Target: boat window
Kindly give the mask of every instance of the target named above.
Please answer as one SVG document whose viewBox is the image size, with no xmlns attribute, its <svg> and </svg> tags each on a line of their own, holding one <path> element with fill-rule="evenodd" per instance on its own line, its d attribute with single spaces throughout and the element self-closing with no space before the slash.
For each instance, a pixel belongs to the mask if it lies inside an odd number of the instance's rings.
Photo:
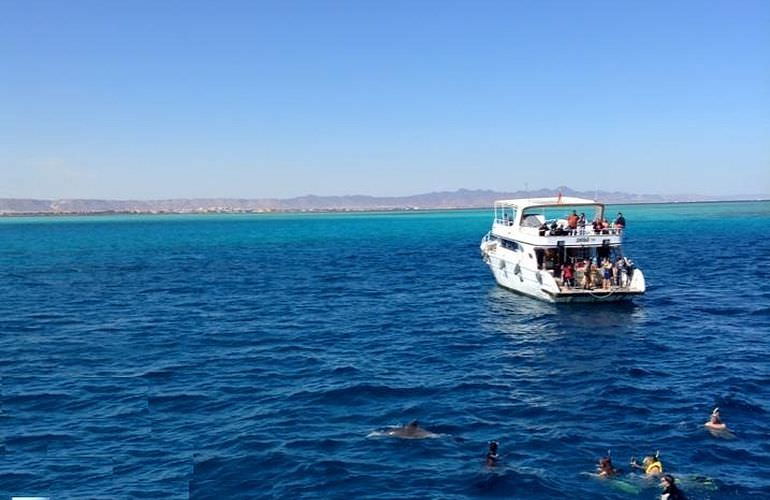
<svg viewBox="0 0 770 500">
<path fill-rule="evenodd" d="M 542 215 L 536 214 L 530 213 L 532 214 L 525 214 L 522 219 L 521 226 L 524 227 L 530 227 L 537 228 L 541 226 L 544 221 Z"/>
<path fill-rule="evenodd" d="M 517 243 L 509 240 L 501 239 L 503 248 L 510 249 L 508 250 L 518 251 L 520 247 Z"/>
<path fill-rule="evenodd" d="M 544 250 L 541 248 L 537 248 L 536 247 L 535 252 L 537 262 L 537 266 L 538 270 L 543 268 L 544 256 Z"/>
<path fill-rule="evenodd" d="M 512 226 L 516 218 L 517 212 L 516 208 L 511 206 L 500 206 L 495 209 L 495 223 Z"/>
<path fill-rule="evenodd" d="M 555 276 L 559 275 L 561 267 L 564 261 L 564 255 L 565 247 L 548 247 L 544 248 L 535 248 L 538 269 L 545 270 L 549 270 L 553 271 Z"/>
</svg>

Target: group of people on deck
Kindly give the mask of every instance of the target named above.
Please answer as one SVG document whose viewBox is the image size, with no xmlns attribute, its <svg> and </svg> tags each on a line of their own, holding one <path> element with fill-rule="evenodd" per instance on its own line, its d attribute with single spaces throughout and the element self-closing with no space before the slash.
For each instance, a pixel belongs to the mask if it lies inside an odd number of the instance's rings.
<svg viewBox="0 0 770 500">
<path fill-rule="evenodd" d="M 566 216 L 566 228 L 563 224 L 559 224 L 554 220 L 549 226 L 545 221 L 539 228 L 540 236 L 544 236 L 547 234 L 551 236 L 576 235 L 582 235 L 586 234 L 587 219 L 585 213 L 577 214 L 576 210 Z M 616 218 L 612 224 L 605 218 L 596 217 L 592 223 L 592 229 L 595 234 L 601 234 L 620 233 L 626 226 L 626 222 L 624 216 L 619 211 Z"/>
<path fill-rule="evenodd" d="M 568 261 L 561 265 L 561 276 L 563 285 L 569 287 L 573 288 L 577 286 L 575 276 L 577 272 L 582 272 L 582 279 L 580 285 L 583 289 L 592 289 L 601 286 L 602 289 L 609 289 L 613 286 L 620 287 L 624 287 L 628 286 L 633 270 L 633 263 L 627 258 L 618 256 L 614 263 L 609 257 L 602 258 L 600 264 L 596 264 L 590 259 L 578 260 L 574 265 Z M 597 282 L 600 278 L 601 283 Z"/>
</svg>

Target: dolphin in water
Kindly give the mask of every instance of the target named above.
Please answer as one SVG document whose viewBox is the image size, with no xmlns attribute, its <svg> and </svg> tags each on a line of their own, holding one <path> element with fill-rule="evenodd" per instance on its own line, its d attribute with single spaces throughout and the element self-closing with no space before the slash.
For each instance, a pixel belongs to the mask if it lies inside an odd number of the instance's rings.
<svg viewBox="0 0 770 500">
<path fill-rule="evenodd" d="M 396 427 L 390 427 L 384 430 L 371 433 L 370 436 L 380 436 L 395 437 L 403 439 L 420 439 L 441 437 L 441 434 L 437 434 L 429 431 L 419 426 L 418 422 L 415 420 L 405 425 Z"/>
</svg>

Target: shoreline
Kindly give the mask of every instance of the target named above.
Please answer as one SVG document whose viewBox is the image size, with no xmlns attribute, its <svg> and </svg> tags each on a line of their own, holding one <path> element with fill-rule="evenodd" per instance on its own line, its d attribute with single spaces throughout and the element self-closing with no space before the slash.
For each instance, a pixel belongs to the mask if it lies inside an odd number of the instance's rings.
<svg viewBox="0 0 770 500">
<path fill-rule="evenodd" d="M 316 214 L 352 214 L 375 213 L 415 213 L 457 211 L 467 211 L 491 209 L 491 206 L 467 206 L 463 207 L 395 207 L 343 208 L 293 209 L 224 210 L 180 211 L 120 211 L 116 210 L 102 211 L 46 212 L 0 212 L 0 218 L 60 217 L 94 217 L 135 215 L 140 216 L 196 215 L 200 216 L 211 215 L 266 215 L 299 214 L 309 215 Z M 770 198 L 756 199 L 720 200 L 649 202 L 603 202 L 606 206 L 665 205 L 682 205 L 705 204 L 769 202 Z"/>
</svg>

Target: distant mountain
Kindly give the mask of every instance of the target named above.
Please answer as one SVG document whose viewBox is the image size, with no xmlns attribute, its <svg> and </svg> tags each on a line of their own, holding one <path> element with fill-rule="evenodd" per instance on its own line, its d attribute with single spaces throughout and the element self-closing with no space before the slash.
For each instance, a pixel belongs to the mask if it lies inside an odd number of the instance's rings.
<svg viewBox="0 0 770 500">
<path fill-rule="evenodd" d="M 690 194 L 668 195 L 632 194 L 614 191 L 576 191 L 564 185 L 555 188 L 524 191 L 500 192 L 489 190 L 470 190 L 466 189 L 393 197 L 381 197 L 362 195 L 336 196 L 323 196 L 309 195 L 285 199 L 243 199 L 233 198 L 211 199 L 125 200 L 66 199 L 54 200 L 16 199 L 0 199 L 0 215 L 34 214 L 86 214 L 109 213 L 189 213 L 234 212 L 398 210 L 468 208 L 490 207 L 497 199 L 555 196 L 559 191 L 565 196 L 583 197 L 614 204 L 744 200 L 749 199 L 767 199 L 768 195 L 740 196 L 707 196 Z"/>
</svg>

